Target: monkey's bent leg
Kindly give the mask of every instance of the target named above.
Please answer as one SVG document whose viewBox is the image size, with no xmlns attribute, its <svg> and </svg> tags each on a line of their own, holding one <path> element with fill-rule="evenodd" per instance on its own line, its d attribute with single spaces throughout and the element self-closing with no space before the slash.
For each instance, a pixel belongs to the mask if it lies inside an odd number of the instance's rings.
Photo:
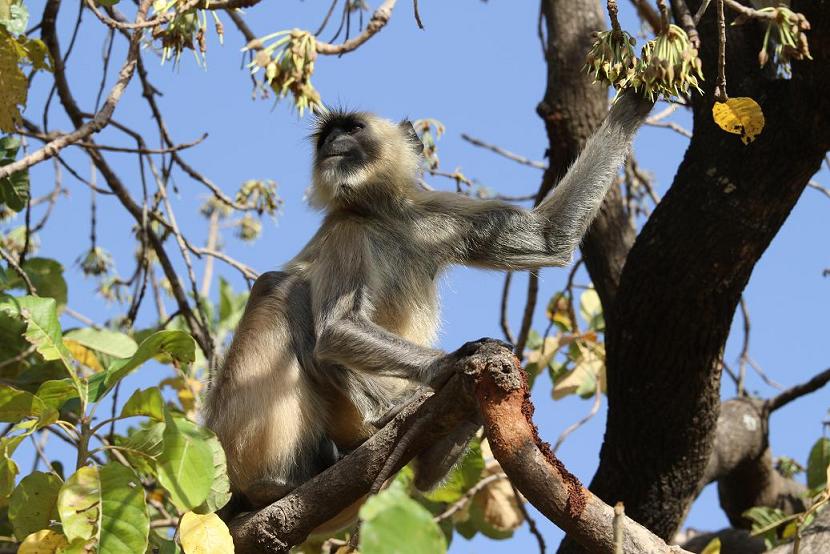
<svg viewBox="0 0 830 554">
<path fill-rule="evenodd" d="M 470 441 L 478 431 L 481 425 L 479 422 L 467 421 L 455 429 L 451 433 L 417 456 L 415 460 L 415 473 L 414 486 L 421 491 L 428 491 L 435 487 L 444 479 L 461 458 L 466 451 Z"/>
</svg>

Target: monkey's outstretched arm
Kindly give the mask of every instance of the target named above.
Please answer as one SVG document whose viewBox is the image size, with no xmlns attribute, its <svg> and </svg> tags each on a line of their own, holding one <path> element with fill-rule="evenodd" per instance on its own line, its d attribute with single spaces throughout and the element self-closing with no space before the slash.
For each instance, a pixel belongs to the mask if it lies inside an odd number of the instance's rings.
<svg viewBox="0 0 830 554">
<path fill-rule="evenodd" d="M 567 264 L 598 210 L 620 166 L 625 158 L 634 135 L 654 103 L 631 91 L 621 95 L 598 130 L 589 138 L 584 149 L 562 180 L 540 205 L 529 211 L 502 202 L 492 201 L 478 201 L 461 197 L 456 202 L 456 208 L 446 212 L 459 235 L 448 237 L 454 244 L 455 261 L 488 267 L 509 269 L 548 266 L 559 266 Z"/>
</svg>

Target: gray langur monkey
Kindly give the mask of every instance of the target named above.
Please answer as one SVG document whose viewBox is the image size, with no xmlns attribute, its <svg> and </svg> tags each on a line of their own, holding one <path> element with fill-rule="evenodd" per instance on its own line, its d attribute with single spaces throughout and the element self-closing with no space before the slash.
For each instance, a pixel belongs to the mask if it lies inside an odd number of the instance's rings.
<svg viewBox="0 0 830 554">
<path fill-rule="evenodd" d="M 480 200 L 450 192 L 426 191 L 419 185 L 423 147 L 410 123 L 397 124 L 368 113 L 333 111 L 320 115 L 312 138 L 315 146 L 310 203 L 326 213 L 320 228 L 304 249 L 279 272 L 264 273 L 256 281 L 223 366 L 216 373 L 205 402 L 205 420 L 224 446 L 233 493 L 245 495 L 248 510 L 270 504 L 335 462 L 341 452 L 352 450 L 377 430 L 385 415 L 410 396 L 417 386 L 443 380 L 450 355 L 433 347 L 440 319 L 436 279 L 451 263 L 506 271 L 568 264 L 627 154 L 632 137 L 654 104 L 634 92 L 622 94 L 559 185 L 532 211 L 497 200 Z M 418 467 L 417 487 L 429 488 L 449 470 L 477 426 L 470 425 L 436 452 L 425 452 L 423 457 L 443 467 Z"/>
</svg>

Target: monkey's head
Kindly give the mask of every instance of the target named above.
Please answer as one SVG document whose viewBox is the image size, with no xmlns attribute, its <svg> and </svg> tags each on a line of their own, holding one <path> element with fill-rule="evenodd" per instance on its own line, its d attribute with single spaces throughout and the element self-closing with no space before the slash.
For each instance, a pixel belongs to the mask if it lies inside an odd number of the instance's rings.
<svg viewBox="0 0 830 554">
<path fill-rule="evenodd" d="M 332 110 L 318 116 L 314 131 L 311 136 L 315 148 L 310 203 L 316 208 L 327 209 L 359 205 L 370 207 L 373 202 L 383 200 L 392 195 L 399 196 L 416 187 L 421 165 L 422 144 L 409 120 L 397 124 L 369 113 Z"/>
</svg>

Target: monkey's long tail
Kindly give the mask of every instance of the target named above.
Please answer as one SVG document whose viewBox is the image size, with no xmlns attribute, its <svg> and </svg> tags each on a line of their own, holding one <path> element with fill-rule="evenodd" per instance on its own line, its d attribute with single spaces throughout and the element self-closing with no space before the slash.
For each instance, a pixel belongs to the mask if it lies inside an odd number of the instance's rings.
<svg viewBox="0 0 830 554">
<path fill-rule="evenodd" d="M 377 494 L 381 489 L 386 481 L 391 478 L 394 472 L 394 468 L 402 458 L 416 436 L 428 425 L 432 423 L 432 417 L 426 417 L 414 421 L 404 432 L 394 449 L 386 460 L 384 464 L 373 483 L 369 493 L 371 495 Z"/>
</svg>

